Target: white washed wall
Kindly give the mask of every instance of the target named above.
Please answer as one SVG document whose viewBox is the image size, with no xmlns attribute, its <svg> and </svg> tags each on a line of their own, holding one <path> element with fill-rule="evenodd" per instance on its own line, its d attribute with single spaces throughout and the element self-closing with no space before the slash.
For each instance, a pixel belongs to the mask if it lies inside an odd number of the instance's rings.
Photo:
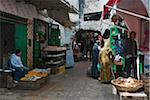
<svg viewBox="0 0 150 100">
<path fill-rule="evenodd" d="M 103 5 L 107 3 L 106 2 L 109 0 L 85 0 L 85 2 L 84 13 L 97 12 L 104 10 L 103 9 Z"/>
<path fill-rule="evenodd" d="M 103 5 L 107 3 L 106 2 L 109 0 L 85 0 L 84 12 L 83 10 L 84 14 L 86 13 L 99 12 L 103 10 Z M 98 21 L 85 21 L 82 19 L 80 19 L 80 28 L 84 29 L 99 30 L 100 32 L 100 20 Z"/>
<path fill-rule="evenodd" d="M 65 43 L 65 35 L 64 30 L 64 26 L 60 25 L 59 25 L 61 37 L 61 45 L 62 47 Z"/>
<path fill-rule="evenodd" d="M 95 30 L 99 30 L 100 32 L 100 21 L 84 21 L 82 20 L 80 25 L 82 29 L 86 29 Z"/>
<path fill-rule="evenodd" d="M 65 0 L 67 1 L 71 4 L 69 5 L 72 5 L 77 9 L 79 10 L 79 0 Z"/>
<path fill-rule="evenodd" d="M 65 28 L 65 44 L 67 44 L 71 43 L 71 38 L 73 34 L 73 30 L 69 28 Z"/>
</svg>

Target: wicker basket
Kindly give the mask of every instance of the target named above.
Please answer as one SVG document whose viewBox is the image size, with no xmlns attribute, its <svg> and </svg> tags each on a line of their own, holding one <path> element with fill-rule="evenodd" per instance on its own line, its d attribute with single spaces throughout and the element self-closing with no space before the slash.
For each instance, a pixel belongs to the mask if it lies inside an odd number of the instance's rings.
<svg viewBox="0 0 150 100">
<path fill-rule="evenodd" d="M 143 83 L 141 83 L 134 87 L 123 87 L 119 86 L 115 83 L 115 79 L 110 82 L 118 89 L 116 90 L 120 91 L 131 92 L 135 92 L 139 90 L 139 89 L 143 87 Z"/>
<path fill-rule="evenodd" d="M 20 89 L 29 90 L 35 90 L 41 88 L 49 79 L 49 75 L 45 77 L 42 77 L 42 78 L 35 80 L 37 81 L 21 81 L 20 79 L 18 86 Z"/>
</svg>

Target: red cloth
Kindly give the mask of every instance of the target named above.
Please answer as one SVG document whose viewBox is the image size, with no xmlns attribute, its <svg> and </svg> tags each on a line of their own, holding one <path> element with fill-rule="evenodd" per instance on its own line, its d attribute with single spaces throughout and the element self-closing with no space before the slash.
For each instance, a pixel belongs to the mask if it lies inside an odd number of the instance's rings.
<svg viewBox="0 0 150 100">
<path fill-rule="evenodd" d="M 114 4 L 118 3 L 119 2 L 121 1 L 119 0 L 109 0 L 106 4 L 106 5 L 111 6 Z M 107 14 L 107 13 L 109 10 L 109 8 L 107 7 L 104 8 L 103 17 Z"/>
</svg>

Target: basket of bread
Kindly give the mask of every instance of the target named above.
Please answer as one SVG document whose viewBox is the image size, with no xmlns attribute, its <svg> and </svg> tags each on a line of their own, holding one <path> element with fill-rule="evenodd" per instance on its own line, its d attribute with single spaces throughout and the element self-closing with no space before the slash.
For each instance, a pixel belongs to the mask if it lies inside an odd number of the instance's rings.
<svg viewBox="0 0 150 100">
<path fill-rule="evenodd" d="M 130 77 L 128 78 L 124 78 L 120 77 L 111 81 L 111 83 L 118 89 L 116 90 L 122 91 L 131 92 L 135 92 L 141 88 L 143 87 L 143 80 L 138 80 L 134 78 Z"/>
</svg>

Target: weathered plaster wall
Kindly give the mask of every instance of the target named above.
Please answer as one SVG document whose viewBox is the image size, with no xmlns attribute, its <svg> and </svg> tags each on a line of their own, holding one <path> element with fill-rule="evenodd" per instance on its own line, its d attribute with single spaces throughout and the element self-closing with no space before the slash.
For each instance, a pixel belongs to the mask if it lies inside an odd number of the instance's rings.
<svg viewBox="0 0 150 100">
<path fill-rule="evenodd" d="M 84 11 L 83 10 L 84 15 L 85 13 L 98 12 L 99 12 L 103 10 L 103 5 L 107 3 L 106 2 L 109 0 L 85 0 Z M 84 29 L 99 30 L 100 32 L 100 20 L 98 21 L 85 21 L 82 19 L 84 18 L 80 19 L 80 26 L 83 30 Z"/>
</svg>

